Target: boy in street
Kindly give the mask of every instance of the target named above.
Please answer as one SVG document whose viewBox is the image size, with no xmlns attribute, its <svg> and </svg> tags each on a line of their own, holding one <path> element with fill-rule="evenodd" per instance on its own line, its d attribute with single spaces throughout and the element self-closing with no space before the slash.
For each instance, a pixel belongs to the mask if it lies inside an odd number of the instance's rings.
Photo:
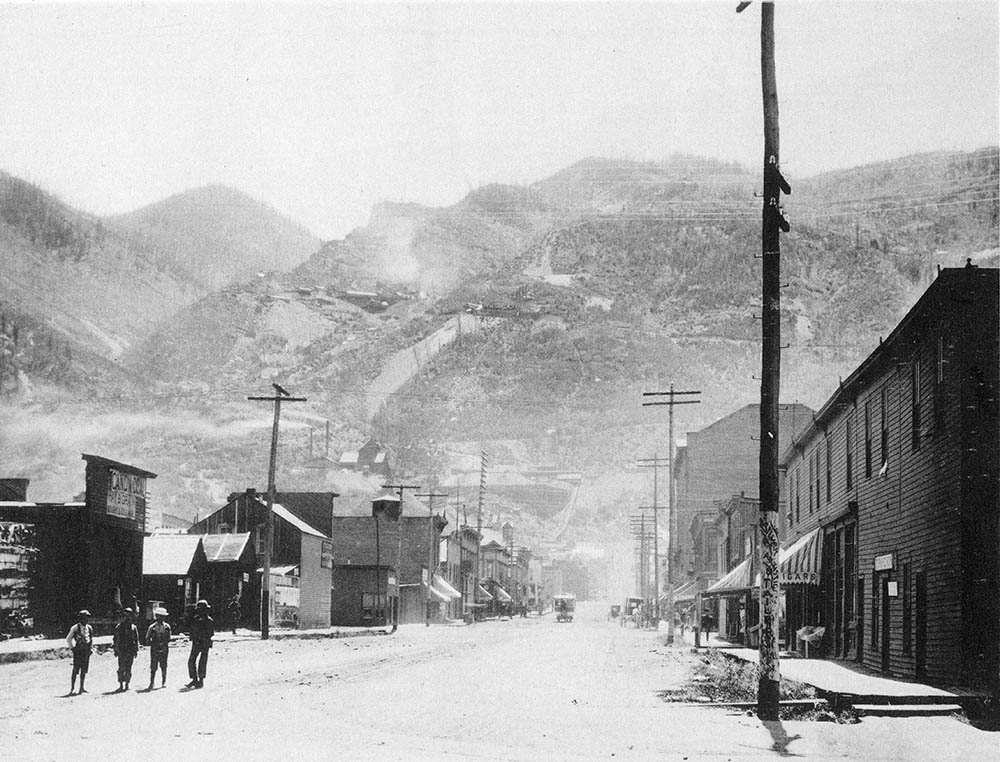
<svg viewBox="0 0 1000 762">
<path fill-rule="evenodd" d="M 150 679 L 148 689 L 150 692 L 154 686 L 154 681 L 157 668 L 161 669 L 161 687 L 165 686 L 169 648 L 172 635 L 170 625 L 166 620 L 168 613 L 165 609 L 157 607 L 154 612 L 155 622 L 148 627 L 145 637 L 145 641 L 150 648 Z"/>
<path fill-rule="evenodd" d="M 122 617 L 113 634 L 113 649 L 118 661 L 118 692 L 128 691 L 131 678 L 132 666 L 139 649 L 139 638 L 138 631 L 133 621 L 133 609 L 125 608 L 122 613 Z"/>
<path fill-rule="evenodd" d="M 212 639 L 214 635 L 214 619 L 209 615 L 210 607 L 206 600 L 202 599 L 197 602 L 190 630 L 191 650 L 188 662 L 189 676 L 191 680 L 186 687 L 203 688 L 206 672 L 208 653 L 212 646 Z"/>
<path fill-rule="evenodd" d="M 226 612 L 232 628 L 233 635 L 237 635 L 236 630 L 242 615 L 239 595 L 235 594 L 229 601 L 226 607 Z"/>
<path fill-rule="evenodd" d="M 70 696 L 74 695 L 77 674 L 80 678 L 80 694 L 86 693 L 85 686 L 85 680 L 89 667 L 89 663 L 93 642 L 93 628 L 89 623 L 90 611 L 83 609 L 78 612 L 78 622 L 71 627 L 67 636 L 67 643 L 72 652 L 73 662 Z"/>
</svg>

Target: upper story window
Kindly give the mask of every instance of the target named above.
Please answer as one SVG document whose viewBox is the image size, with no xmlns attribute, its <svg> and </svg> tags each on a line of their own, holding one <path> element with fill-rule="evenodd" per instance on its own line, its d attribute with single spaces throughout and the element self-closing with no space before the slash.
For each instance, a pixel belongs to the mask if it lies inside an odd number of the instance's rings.
<svg viewBox="0 0 1000 762">
<path fill-rule="evenodd" d="M 813 499 L 814 477 L 813 454 L 811 453 L 807 456 L 808 462 L 808 487 L 809 491 L 808 498 L 808 513 L 813 514 Z"/>
<path fill-rule="evenodd" d="M 864 408 L 864 429 L 865 451 L 865 477 L 870 478 L 872 474 L 872 442 L 871 419 L 871 402 L 866 400 Z"/>
<path fill-rule="evenodd" d="M 932 401 L 933 407 L 933 423 L 935 432 L 940 431 L 943 425 L 944 407 L 943 393 L 944 385 L 944 342 L 943 337 L 938 337 L 936 347 L 936 352 L 935 365 L 933 379 Z"/>
<path fill-rule="evenodd" d="M 888 413 L 888 386 L 886 385 L 881 390 L 880 420 L 881 428 L 881 454 L 880 473 L 884 473 L 887 467 L 889 444 Z"/>
<path fill-rule="evenodd" d="M 828 435 L 825 440 L 825 460 L 826 494 L 826 501 L 828 504 L 831 500 L 832 484 L 832 460 L 831 453 L 832 443 L 830 438 Z"/>
<path fill-rule="evenodd" d="M 911 382 L 910 386 L 911 406 L 912 450 L 920 450 L 921 438 L 920 428 L 921 422 L 920 368 L 921 370 L 920 357 L 913 360 L 911 368 Z"/>
<path fill-rule="evenodd" d="M 845 467 L 846 489 L 850 491 L 853 487 L 853 438 L 852 413 L 849 413 L 845 423 Z"/>
<path fill-rule="evenodd" d="M 797 524 L 801 518 L 801 486 L 800 482 L 801 470 L 801 463 L 795 472 L 795 520 Z"/>
</svg>

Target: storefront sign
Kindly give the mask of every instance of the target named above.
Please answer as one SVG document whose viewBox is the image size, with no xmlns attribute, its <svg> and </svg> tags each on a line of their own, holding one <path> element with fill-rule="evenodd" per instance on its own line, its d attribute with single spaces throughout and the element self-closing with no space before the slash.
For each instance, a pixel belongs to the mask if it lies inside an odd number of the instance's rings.
<svg viewBox="0 0 1000 762">
<path fill-rule="evenodd" d="M 796 584 L 819 584 L 819 573 L 814 571 L 798 571 L 796 572 L 781 573 L 780 578 L 781 585 Z"/>
<path fill-rule="evenodd" d="M 894 569 L 894 552 L 882 555 L 876 556 L 873 563 L 874 571 L 878 572 L 881 571 L 890 571 Z"/>
<path fill-rule="evenodd" d="M 111 468 L 109 472 L 109 487 L 107 495 L 107 514 L 113 516 L 132 520 L 136 519 L 137 508 L 140 500 L 144 500 L 146 491 L 146 481 L 145 477 L 127 473 Z"/>
</svg>

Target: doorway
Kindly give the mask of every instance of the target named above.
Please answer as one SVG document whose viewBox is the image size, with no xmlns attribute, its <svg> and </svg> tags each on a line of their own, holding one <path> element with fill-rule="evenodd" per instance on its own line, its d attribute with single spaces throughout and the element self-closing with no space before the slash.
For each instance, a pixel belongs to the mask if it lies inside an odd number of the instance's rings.
<svg viewBox="0 0 1000 762">
<path fill-rule="evenodd" d="M 882 574 L 880 580 L 881 590 L 880 594 L 881 602 L 880 631 L 881 659 L 881 668 L 883 672 L 890 672 L 890 656 L 889 652 L 890 634 L 890 609 L 889 586 L 889 574 Z"/>
<path fill-rule="evenodd" d="M 917 572 L 915 582 L 915 623 L 916 627 L 915 640 L 915 669 L 917 679 L 926 678 L 926 657 L 927 621 L 927 585 L 926 572 Z"/>
</svg>

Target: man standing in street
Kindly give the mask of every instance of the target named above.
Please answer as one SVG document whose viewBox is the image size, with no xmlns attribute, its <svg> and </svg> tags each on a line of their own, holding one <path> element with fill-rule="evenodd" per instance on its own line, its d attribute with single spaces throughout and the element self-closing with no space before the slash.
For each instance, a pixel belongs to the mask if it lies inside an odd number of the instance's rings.
<svg viewBox="0 0 1000 762">
<path fill-rule="evenodd" d="M 209 613 L 210 607 L 207 601 L 203 599 L 197 602 L 190 630 L 191 650 L 188 662 L 189 676 L 191 680 L 186 687 L 203 688 L 206 672 L 208 653 L 212 646 L 212 639 L 214 635 L 214 622 Z"/>
<path fill-rule="evenodd" d="M 118 661 L 118 692 L 128 691 L 131 679 L 132 667 L 135 658 L 138 652 L 139 644 L 138 631 L 133 621 L 133 609 L 125 608 L 122 613 L 121 620 L 115 629 L 113 636 L 113 649 Z"/>
<path fill-rule="evenodd" d="M 161 687 L 165 686 L 169 648 L 172 635 L 170 625 L 166 620 L 168 613 L 165 609 L 157 607 L 154 612 L 155 620 L 146 631 L 146 642 L 150 648 L 150 682 L 147 690 L 153 690 L 157 666 L 161 671 Z"/>
<path fill-rule="evenodd" d="M 70 630 L 67 636 L 67 643 L 72 652 L 73 661 L 70 696 L 74 695 L 76 679 L 79 673 L 80 679 L 80 694 L 85 693 L 85 680 L 88 670 L 93 641 L 93 628 L 89 623 L 90 613 L 87 609 L 78 611 L 78 621 Z"/>
<path fill-rule="evenodd" d="M 236 635 L 236 630 L 242 616 L 239 594 L 234 594 L 226 606 L 226 611 L 232 630 L 233 635 Z"/>
</svg>

